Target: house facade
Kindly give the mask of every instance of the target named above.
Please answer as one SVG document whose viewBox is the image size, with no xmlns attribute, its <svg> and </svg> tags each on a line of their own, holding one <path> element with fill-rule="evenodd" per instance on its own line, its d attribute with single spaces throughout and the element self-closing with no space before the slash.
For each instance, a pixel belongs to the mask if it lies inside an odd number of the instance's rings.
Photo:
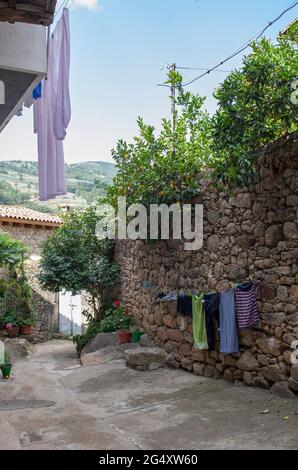
<svg viewBox="0 0 298 470">
<path fill-rule="evenodd" d="M 49 332 L 59 332 L 59 294 L 52 293 L 44 291 L 38 283 L 37 276 L 39 269 L 40 256 L 43 242 L 62 224 L 62 219 L 52 214 L 47 214 L 28 209 L 23 207 L 2 205 L 0 208 L 0 233 L 5 233 L 14 238 L 26 244 L 28 257 L 25 262 L 25 268 L 28 279 L 33 291 L 33 309 L 37 312 L 39 320 L 38 329 L 41 333 L 46 335 Z"/>
</svg>

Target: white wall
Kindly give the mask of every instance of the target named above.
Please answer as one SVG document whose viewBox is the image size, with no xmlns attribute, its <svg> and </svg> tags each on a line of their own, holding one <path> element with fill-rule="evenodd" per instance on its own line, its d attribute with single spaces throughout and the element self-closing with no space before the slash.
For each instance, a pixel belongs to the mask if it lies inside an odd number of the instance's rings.
<svg viewBox="0 0 298 470">
<path fill-rule="evenodd" d="M 10 23 L 0 23 L 0 67 L 19 71 L 34 73 L 46 73 L 47 67 L 47 48 L 46 43 L 47 31 L 46 27 L 42 26 L 19 23 L 10 24 Z"/>
</svg>

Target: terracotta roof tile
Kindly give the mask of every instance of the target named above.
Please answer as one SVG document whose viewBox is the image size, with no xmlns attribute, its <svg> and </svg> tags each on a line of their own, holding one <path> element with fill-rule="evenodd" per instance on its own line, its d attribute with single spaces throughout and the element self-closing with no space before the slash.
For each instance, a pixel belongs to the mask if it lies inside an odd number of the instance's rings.
<svg viewBox="0 0 298 470">
<path fill-rule="evenodd" d="M 0 219 L 11 219 L 13 221 L 20 220 L 26 220 L 29 222 L 41 222 L 53 224 L 62 224 L 63 220 L 59 217 L 51 214 L 39 212 L 34 210 L 29 209 L 20 206 L 16 206 L 0 205 Z"/>
</svg>

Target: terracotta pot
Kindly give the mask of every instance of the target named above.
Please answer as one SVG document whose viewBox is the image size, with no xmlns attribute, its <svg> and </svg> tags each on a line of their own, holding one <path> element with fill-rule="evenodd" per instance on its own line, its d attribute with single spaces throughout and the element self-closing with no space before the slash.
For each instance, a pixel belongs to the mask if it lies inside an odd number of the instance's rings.
<svg viewBox="0 0 298 470">
<path fill-rule="evenodd" d="M 13 326 L 10 328 L 6 328 L 6 329 L 8 336 L 8 337 L 13 338 L 18 336 L 20 331 L 20 327 L 18 326 Z"/>
<path fill-rule="evenodd" d="M 120 330 L 119 332 L 118 330 L 118 335 L 120 345 L 121 344 L 130 343 L 131 341 L 131 334 L 129 330 Z"/>
<path fill-rule="evenodd" d="M 26 326 L 22 326 L 21 329 L 21 334 L 24 335 L 30 335 L 32 332 L 32 326 L 30 325 L 24 325 Z"/>
</svg>

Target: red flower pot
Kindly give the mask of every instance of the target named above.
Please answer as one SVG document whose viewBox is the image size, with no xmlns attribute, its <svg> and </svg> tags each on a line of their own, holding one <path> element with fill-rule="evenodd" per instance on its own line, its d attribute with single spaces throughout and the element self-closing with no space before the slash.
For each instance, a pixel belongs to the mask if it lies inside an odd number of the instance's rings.
<svg viewBox="0 0 298 470">
<path fill-rule="evenodd" d="M 21 329 L 21 334 L 24 335 L 30 335 L 32 332 L 32 326 L 30 325 L 24 325 L 26 326 L 22 326 Z"/>
<path fill-rule="evenodd" d="M 6 327 L 6 332 L 7 330 L 8 337 L 13 338 L 17 337 L 18 336 L 20 331 L 20 327 L 15 325 L 14 325 L 9 328 Z"/>
<path fill-rule="evenodd" d="M 121 344 L 130 343 L 131 341 L 131 334 L 129 330 L 120 330 L 119 332 L 118 330 L 118 335 L 120 345 Z"/>
</svg>

